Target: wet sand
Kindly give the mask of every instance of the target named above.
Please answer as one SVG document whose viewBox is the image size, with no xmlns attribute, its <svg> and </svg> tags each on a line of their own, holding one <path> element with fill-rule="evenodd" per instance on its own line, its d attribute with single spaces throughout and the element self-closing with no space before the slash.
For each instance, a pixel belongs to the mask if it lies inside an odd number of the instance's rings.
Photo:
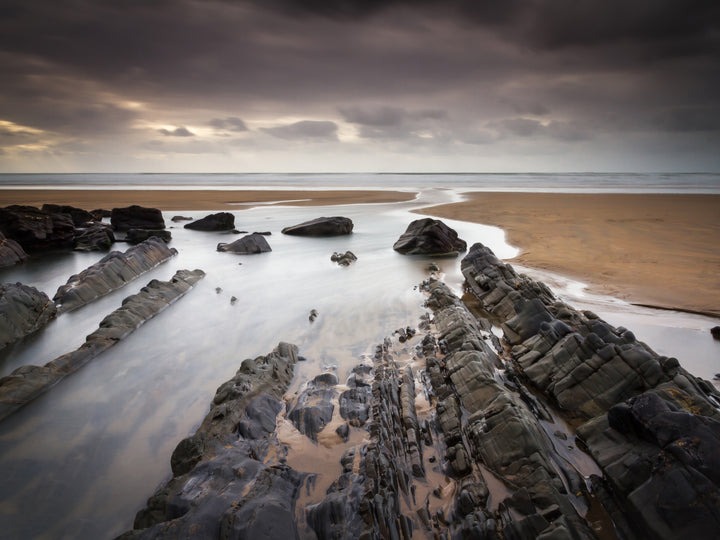
<svg viewBox="0 0 720 540">
<path fill-rule="evenodd" d="M 16 204 L 30 205 L 39 207 L 46 203 L 77 206 L 88 210 L 99 208 L 109 208 L 133 205 L 149 206 L 168 211 L 197 210 L 238 210 L 249 207 L 254 203 L 270 203 L 276 201 L 282 205 L 303 206 L 398 202 L 412 200 L 415 196 L 414 192 L 357 190 L 317 191 L 287 190 L 114 190 L 38 190 L 20 189 L 18 190 L 0 190 L 0 206 Z"/>
<path fill-rule="evenodd" d="M 720 317 L 720 195 L 490 193 L 468 193 L 469 201 L 423 209 L 422 214 L 499 226 L 507 232 L 509 242 L 523 251 L 512 261 L 524 266 L 556 272 L 586 282 L 593 291 L 611 295 L 638 304 L 700 312 Z"/>
</svg>

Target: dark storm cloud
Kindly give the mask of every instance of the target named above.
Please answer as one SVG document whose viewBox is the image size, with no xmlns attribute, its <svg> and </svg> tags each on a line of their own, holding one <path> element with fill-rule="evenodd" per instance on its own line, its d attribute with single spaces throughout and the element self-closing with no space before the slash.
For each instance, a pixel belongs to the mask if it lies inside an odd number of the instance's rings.
<svg viewBox="0 0 720 540">
<path fill-rule="evenodd" d="M 673 132 L 693 132 L 720 131 L 720 107 L 693 107 L 691 106 L 672 109 L 662 113 L 657 117 L 655 122 L 657 126 L 665 130 Z"/>
<path fill-rule="evenodd" d="M 338 126 L 334 122 L 328 121 L 314 121 L 307 120 L 297 122 L 292 124 L 267 128 L 261 128 L 262 131 L 278 138 L 289 140 L 308 140 L 312 141 L 323 140 L 337 140 L 337 132 Z"/>
<path fill-rule="evenodd" d="M 242 119 L 235 117 L 228 117 L 223 119 L 221 118 L 212 119 L 208 124 L 216 129 L 221 130 L 236 132 L 240 132 L 249 131 L 245 123 Z"/>
<path fill-rule="evenodd" d="M 185 127 L 181 126 L 176 128 L 172 130 L 164 129 L 157 130 L 162 134 L 166 136 L 179 137 L 192 137 L 196 135 Z"/>
</svg>

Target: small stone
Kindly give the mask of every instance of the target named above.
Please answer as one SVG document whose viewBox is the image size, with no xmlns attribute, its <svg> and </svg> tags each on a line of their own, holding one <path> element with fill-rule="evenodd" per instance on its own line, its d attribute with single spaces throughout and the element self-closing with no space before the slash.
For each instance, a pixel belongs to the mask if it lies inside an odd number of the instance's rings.
<svg viewBox="0 0 720 540">
<path fill-rule="evenodd" d="M 318 315 L 318 314 L 317 310 L 313 309 L 312 309 L 309 316 L 309 320 L 311 323 L 314 322 Z"/>
<path fill-rule="evenodd" d="M 219 294 L 222 292 L 222 288 L 220 287 L 216 287 L 215 290 L 216 293 Z"/>
<path fill-rule="evenodd" d="M 716 326 L 712 328 L 711 328 L 710 332 L 714 339 L 720 340 L 720 326 Z"/>
<path fill-rule="evenodd" d="M 232 296 L 230 300 L 231 305 L 233 305 L 237 302 L 237 298 L 234 296 Z"/>
</svg>

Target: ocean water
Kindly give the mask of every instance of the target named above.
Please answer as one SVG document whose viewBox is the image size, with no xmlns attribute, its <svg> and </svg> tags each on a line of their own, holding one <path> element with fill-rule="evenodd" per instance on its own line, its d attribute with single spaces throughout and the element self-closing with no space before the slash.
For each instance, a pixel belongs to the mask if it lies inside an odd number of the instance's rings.
<svg viewBox="0 0 720 540">
<path fill-rule="evenodd" d="M 63 314 L 40 332 L 0 353 L 0 376 L 24 364 L 43 364 L 79 346 L 103 317 L 152 279 L 169 279 L 178 268 L 202 268 L 208 275 L 188 294 L 121 342 L 0 424 L 0 538 L 112 538 L 132 526 L 134 515 L 156 488 L 170 477 L 170 456 L 177 443 L 195 430 L 206 413 L 216 388 L 235 373 L 243 359 L 267 353 L 281 341 L 296 343 L 307 360 L 299 364 L 289 396 L 320 371 L 334 371 L 343 382 L 351 368 L 373 353 L 375 345 L 400 327 L 416 327 L 425 310 L 418 284 L 427 277 L 430 261 L 440 265 L 445 281 L 458 293 L 463 289 L 459 258 L 405 257 L 394 252 L 391 247 L 410 221 L 420 217 L 411 210 L 458 200 L 460 191 L 480 184 L 463 174 L 459 184 L 423 185 L 440 181 L 439 175 L 370 175 L 363 184 L 361 175 L 324 175 L 306 180 L 304 175 L 185 175 L 187 184 L 177 181 L 178 175 L 121 175 L 122 185 L 140 187 L 150 184 L 206 187 L 207 178 L 239 187 L 265 186 L 257 177 L 272 178 L 275 187 L 375 187 L 419 189 L 418 199 L 402 203 L 321 207 L 262 206 L 234 211 L 238 230 L 268 231 L 273 252 L 249 257 L 216 252 L 217 243 L 235 240 L 236 235 L 185 230 L 169 221 L 173 213 L 164 213 L 179 255 L 121 289 L 74 312 Z M 698 316 L 638 308 L 610 298 L 589 295 L 577 281 L 528 269 L 529 273 L 550 283 L 556 293 L 577 307 L 593 309 L 612 323 L 625 325 L 659 352 L 677 357 L 687 369 L 707 379 L 719 370 L 720 347 L 706 330 L 718 321 Z M 68 277 L 103 257 L 101 253 L 69 253 L 0 271 L 2 282 L 22 281 L 51 295 Z M 345 215 L 355 222 L 354 234 L 346 237 L 302 238 L 280 235 L 281 228 L 323 215 Z M 513 257 L 518 250 L 507 244 L 502 229 L 445 219 L 470 244 L 481 241 L 503 258 Z M 329 261 L 332 252 L 352 250 L 359 260 L 346 269 Z M 56 185 L 57 175 L 21 176 L 31 185 Z M 117 186 L 118 176 L 92 176 L 93 186 Z M 580 189 L 581 180 L 567 178 L 564 189 Z M 83 185 L 78 176 L 62 176 L 70 187 Z M 528 175 L 513 175 L 517 184 L 530 181 Z M 312 324 L 308 318 L 312 308 L 320 314 Z M 208 212 L 182 212 L 198 219 Z M 560 189 L 549 180 L 543 189 Z M 594 189 L 586 179 L 584 189 Z"/>
</svg>

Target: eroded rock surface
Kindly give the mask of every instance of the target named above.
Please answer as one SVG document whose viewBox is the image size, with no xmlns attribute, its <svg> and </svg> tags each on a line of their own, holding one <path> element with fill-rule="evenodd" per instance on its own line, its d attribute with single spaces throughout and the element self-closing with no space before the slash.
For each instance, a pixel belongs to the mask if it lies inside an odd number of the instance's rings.
<svg viewBox="0 0 720 540">
<path fill-rule="evenodd" d="M 48 204 L 44 204 L 41 209 L 42 212 L 49 214 L 69 214 L 75 227 L 82 227 L 87 225 L 87 224 L 96 220 L 95 216 L 90 212 L 76 207 L 66 205 Z"/>
<path fill-rule="evenodd" d="M 318 435 L 332 419 L 334 408 L 333 400 L 337 397 L 338 393 L 334 387 L 339 383 L 337 376 L 331 373 L 324 373 L 317 376 L 307 384 L 305 390 L 289 403 L 287 416 L 300 432 L 308 436 L 312 441 L 317 441 Z"/>
<path fill-rule="evenodd" d="M 157 230 L 165 228 L 165 223 L 161 211 L 155 208 L 143 207 L 136 205 L 132 206 L 112 209 L 111 218 L 111 223 L 115 230 L 120 231 L 126 231 L 130 229 L 146 229 Z"/>
<path fill-rule="evenodd" d="M 75 228 L 71 215 L 62 213 L 48 213 L 31 206 L 12 205 L 4 208 L 0 208 L 0 230 L 6 237 L 16 241 L 27 253 L 35 253 L 51 250 L 72 249 Z"/>
<path fill-rule="evenodd" d="M 357 256 L 350 251 L 346 251 L 344 254 L 336 252 L 331 256 L 331 261 L 336 263 L 341 266 L 348 266 L 357 260 Z"/>
<path fill-rule="evenodd" d="M 6 283 L 0 285 L 0 350 L 19 339 L 40 329 L 56 316 L 56 307 L 46 294 L 32 287 L 18 283 L 14 284 Z"/>
<path fill-rule="evenodd" d="M 154 237 L 159 239 L 168 244 L 172 239 L 171 231 L 167 230 L 162 230 L 140 229 L 133 228 L 128 230 L 126 234 L 125 241 L 133 245 L 138 244 L 150 238 Z"/>
<path fill-rule="evenodd" d="M 23 262 L 27 259 L 27 255 L 20 245 L 12 239 L 6 238 L 4 234 L 0 232 L 0 268 L 12 266 Z"/>
<path fill-rule="evenodd" d="M 165 282 L 153 280 L 137 294 L 124 299 L 122 306 L 107 316 L 101 321 L 97 330 L 87 336 L 85 343 L 81 347 L 70 353 L 61 356 L 43 366 L 26 365 L 17 369 L 7 376 L 0 378 L 0 419 L 4 418 L 36 397 L 47 390 L 67 375 L 77 370 L 95 357 L 126 337 L 142 324 L 162 311 L 188 291 L 205 274 L 200 270 L 181 270 L 176 273 L 170 281 Z"/>
<path fill-rule="evenodd" d="M 228 252 L 238 254 L 258 254 L 272 251 L 271 247 L 263 235 L 255 233 L 245 236 L 231 243 L 219 243 L 217 246 L 217 251 L 224 252 Z"/>
<path fill-rule="evenodd" d="M 410 223 L 405 231 L 394 244 L 393 249 L 403 254 L 412 255 L 456 255 L 467 250 L 467 243 L 458 237 L 457 232 L 442 221 L 430 218 L 423 218 Z"/>
<path fill-rule="evenodd" d="M 302 236 L 318 237 L 335 236 L 351 234 L 353 230 L 353 223 L 351 219 L 346 217 L 334 216 L 336 217 L 321 217 L 296 225 L 284 228 L 281 232 L 284 234 Z"/>
<path fill-rule="evenodd" d="M 138 245 L 130 248 L 125 252 L 112 251 L 102 259 L 79 274 L 71 276 L 66 284 L 59 287 L 53 299 L 61 311 L 66 311 L 78 308 L 122 286 L 177 254 L 176 250 L 169 248 L 163 241 L 151 238 Z"/>
<path fill-rule="evenodd" d="M 185 225 L 184 228 L 193 230 L 206 231 L 223 231 L 235 229 L 235 219 L 234 215 L 228 212 L 221 212 L 219 213 L 209 215 Z"/>
<path fill-rule="evenodd" d="M 91 251 L 108 251 L 115 241 L 115 238 L 112 229 L 109 225 L 101 223 L 96 223 L 84 229 L 78 229 L 75 236 L 73 250 L 80 251 L 86 252 Z"/>
</svg>

